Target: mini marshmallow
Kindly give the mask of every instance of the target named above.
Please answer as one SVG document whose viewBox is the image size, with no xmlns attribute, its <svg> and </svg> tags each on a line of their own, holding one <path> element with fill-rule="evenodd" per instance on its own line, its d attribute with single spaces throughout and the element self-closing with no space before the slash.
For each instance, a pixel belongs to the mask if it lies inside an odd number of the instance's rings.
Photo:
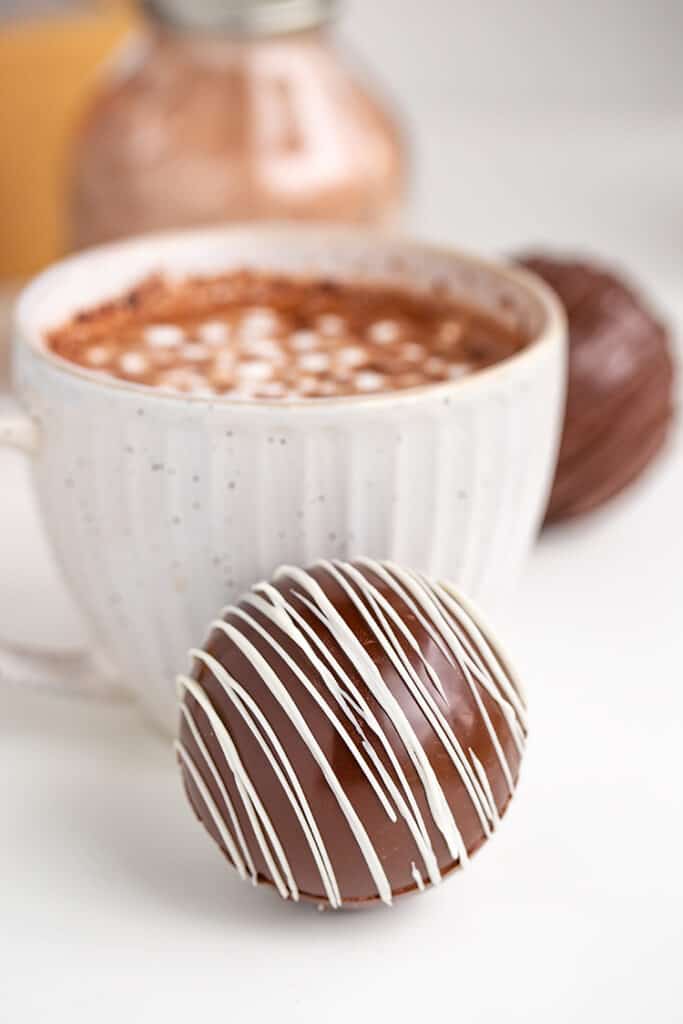
<svg viewBox="0 0 683 1024">
<path fill-rule="evenodd" d="M 293 350 L 297 352 L 302 352 L 311 351 L 319 347 L 321 340 L 318 334 L 312 330 L 302 329 L 293 332 L 290 338 L 290 344 Z"/>
<path fill-rule="evenodd" d="M 321 334 L 328 336 L 339 336 L 343 334 L 347 331 L 347 324 L 343 317 L 336 314 L 323 314 L 317 318 L 316 325 Z"/>
<path fill-rule="evenodd" d="M 284 384 L 278 381 L 266 381 L 258 386 L 256 393 L 256 397 L 263 398 L 281 398 L 285 396 L 286 390 Z"/>
<path fill-rule="evenodd" d="M 110 361 L 112 354 L 112 350 L 109 346 L 101 345 L 95 345 L 86 350 L 85 355 L 85 360 L 89 365 L 99 367 L 103 366 Z"/>
<path fill-rule="evenodd" d="M 356 390 L 364 392 L 370 392 L 379 390 L 383 385 L 385 380 L 384 375 L 369 370 L 367 371 L 361 371 L 355 375 L 354 382 Z"/>
<path fill-rule="evenodd" d="M 177 367 L 160 373 L 157 379 L 158 385 L 164 387 L 180 392 L 189 393 L 196 393 L 210 386 L 206 378 L 202 375 L 190 369 Z"/>
<path fill-rule="evenodd" d="M 230 328 L 227 323 L 220 321 L 209 321 L 198 326 L 197 334 L 201 342 L 211 347 L 218 347 L 226 343 L 230 336 Z"/>
<path fill-rule="evenodd" d="M 330 358 L 328 354 L 321 352 L 310 352 L 300 356 L 298 360 L 298 365 L 300 369 L 308 373 L 321 373 L 327 370 L 330 365 Z"/>
<path fill-rule="evenodd" d="M 261 359 L 281 362 L 282 356 L 282 347 L 278 342 L 268 338 L 254 338 L 245 340 L 241 346 L 241 351 L 251 356 L 257 357 Z"/>
<path fill-rule="evenodd" d="M 140 376 L 147 372 L 149 365 L 148 361 L 142 353 L 135 351 L 123 352 L 118 361 L 118 365 L 123 373 L 133 376 Z"/>
<path fill-rule="evenodd" d="M 153 348 L 157 347 L 159 348 L 174 347 L 179 345 L 186 340 L 186 335 L 184 330 L 176 325 L 168 324 L 148 325 L 144 330 L 143 334 L 146 344 Z"/>
<path fill-rule="evenodd" d="M 368 354 L 366 350 L 360 346 L 355 346 L 351 345 L 340 349 L 336 354 L 336 359 L 339 365 L 345 368 L 352 368 L 360 366 L 367 362 Z"/>
<path fill-rule="evenodd" d="M 250 339 L 262 338 L 277 331 L 280 325 L 279 319 L 273 311 L 267 308 L 254 307 L 244 313 L 239 322 L 239 333 L 241 338 Z"/>
<path fill-rule="evenodd" d="M 390 320 L 378 321 L 371 325 L 367 332 L 369 339 L 375 343 L 381 345 L 390 344 L 398 340 L 401 334 L 401 327 L 398 322 Z"/>
<path fill-rule="evenodd" d="M 239 363 L 237 367 L 237 373 L 241 381 L 250 382 L 258 382 L 267 380 L 272 374 L 273 367 L 266 362 L 253 360 Z"/>
</svg>

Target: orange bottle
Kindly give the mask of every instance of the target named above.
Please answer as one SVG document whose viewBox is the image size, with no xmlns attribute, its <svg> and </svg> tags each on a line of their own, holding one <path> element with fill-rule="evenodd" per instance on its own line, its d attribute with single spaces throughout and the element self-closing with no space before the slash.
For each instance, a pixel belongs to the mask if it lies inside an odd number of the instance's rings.
<svg viewBox="0 0 683 1024">
<path fill-rule="evenodd" d="M 95 75 L 106 56 L 131 25 L 131 14 L 126 5 L 105 0 L 76 3 L 15 2 L 0 15 L 0 225 L 0 283 L 29 274 L 58 256 L 65 246 L 65 174 L 69 141 Z"/>
</svg>

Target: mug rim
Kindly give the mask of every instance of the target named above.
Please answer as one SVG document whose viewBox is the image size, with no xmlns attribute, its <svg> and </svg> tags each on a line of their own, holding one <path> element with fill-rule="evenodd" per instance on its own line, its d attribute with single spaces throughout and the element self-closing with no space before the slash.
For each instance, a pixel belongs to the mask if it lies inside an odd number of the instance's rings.
<svg viewBox="0 0 683 1024">
<path fill-rule="evenodd" d="M 53 370 L 84 383 L 127 394 L 139 400 L 181 404 L 195 404 L 244 411 L 302 410 L 315 411 L 340 407 L 367 408 L 433 397 L 447 399 L 497 379 L 538 357 L 539 353 L 566 337 L 566 314 L 558 298 L 549 286 L 534 273 L 502 258 L 482 256 L 454 245 L 425 241 L 403 233 L 398 234 L 350 226 L 275 221 L 271 222 L 246 222 L 143 234 L 88 248 L 49 265 L 23 287 L 15 302 L 12 315 L 12 348 L 24 347 Z M 369 247 L 374 243 L 385 243 L 397 249 L 442 258 L 483 270 L 515 284 L 536 302 L 544 318 L 542 328 L 521 350 L 489 366 L 452 381 L 430 383 L 406 389 L 316 398 L 252 399 L 175 392 L 100 374 L 56 355 L 43 344 L 43 334 L 30 325 L 31 308 L 43 290 L 55 280 L 97 255 L 124 255 L 129 251 L 177 243 L 188 245 L 204 238 L 237 237 L 245 233 L 276 238 L 281 242 L 288 237 L 353 242 Z"/>
</svg>

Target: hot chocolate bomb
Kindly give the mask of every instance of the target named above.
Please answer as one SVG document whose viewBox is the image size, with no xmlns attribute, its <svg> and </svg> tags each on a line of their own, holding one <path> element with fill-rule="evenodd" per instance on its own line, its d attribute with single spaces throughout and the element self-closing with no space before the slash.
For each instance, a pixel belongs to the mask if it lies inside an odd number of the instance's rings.
<svg viewBox="0 0 683 1024">
<path fill-rule="evenodd" d="M 514 792 L 526 737 L 525 702 L 508 663 L 475 612 L 454 589 L 393 565 L 362 559 L 352 563 L 320 562 L 307 571 L 284 566 L 269 583 L 258 584 L 214 623 L 205 648 L 194 652 L 193 675 L 179 679 L 181 716 L 177 750 L 185 788 L 197 816 L 243 879 L 273 885 L 284 899 L 313 901 L 334 908 L 393 901 L 395 897 L 436 884 L 470 857 L 492 835 Z"/>
<path fill-rule="evenodd" d="M 518 261 L 544 279 L 556 292 L 566 309 L 569 329 L 569 372 L 567 406 L 558 464 L 546 516 L 548 523 L 586 513 L 603 504 L 636 479 L 665 444 L 673 414 L 673 367 L 667 330 L 632 288 L 606 269 L 571 259 L 547 255 L 527 255 Z"/>
</svg>

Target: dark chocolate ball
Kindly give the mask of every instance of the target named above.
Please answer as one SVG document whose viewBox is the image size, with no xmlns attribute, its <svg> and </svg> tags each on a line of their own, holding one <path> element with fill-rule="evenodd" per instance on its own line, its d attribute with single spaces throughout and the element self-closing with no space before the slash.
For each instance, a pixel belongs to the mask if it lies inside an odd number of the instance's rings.
<svg viewBox="0 0 683 1024">
<path fill-rule="evenodd" d="M 566 415 L 559 458 L 546 517 L 548 522 L 571 517 L 590 511 L 618 493 L 641 473 L 662 446 L 666 438 L 673 411 L 673 369 L 667 330 L 634 290 L 609 271 L 586 263 L 547 255 L 527 255 L 518 261 L 541 277 L 556 291 L 567 312 L 569 332 L 569 373 Z"/>
<path fill-rule="evenodd" d="M 197 816 L 243 878 L 272 884 L 284 898 L 305 899 L 336 908 L 383 901 L 439 883 L 483 844 L 494 831 L 515 789 L 526 735 L 525 701 L 507 660 L 474 609 L 453 588 L 390 564 L 361 559 L 352 563 L 319 562 L 307 571 L 284 566 L 270 582 L 257 585 L 213 623 L 206 647 L 195 652 L 192 676 L 179 679 L 181 716 L 177 749 L 185 788 Z"/>
</svg>

